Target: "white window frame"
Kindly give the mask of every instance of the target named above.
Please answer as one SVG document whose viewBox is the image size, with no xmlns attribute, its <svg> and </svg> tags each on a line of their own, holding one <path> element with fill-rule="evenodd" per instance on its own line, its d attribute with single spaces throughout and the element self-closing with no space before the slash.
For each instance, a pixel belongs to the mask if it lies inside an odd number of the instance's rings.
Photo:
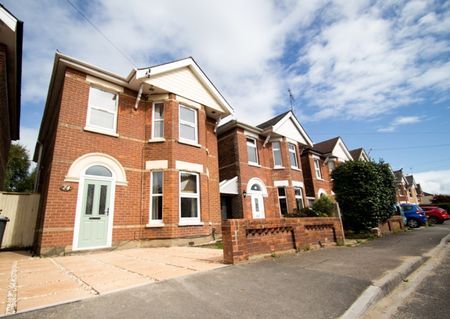
<svg viewBox="0 0 450 319">
<path fill-rule="evenodd" d="M 291 168 L 295 168 L 297 169 L 299 168 L 298 164 L 297 149 L 296 145 L 292 143 L 288 143 L 288 148 L 289 154 L 293 154 L 295 159 L 295 165 L 291 165 L 293 164 L 291 161 L 291 156 L 289 156 L 289 159 Z M 292 145 L 293 149 L 291 149 L 290 145 L 291 147 Z"/>
<path fill-rule="evenodd" d="M 287 210 L 286 214 L 290 213 L 289 212 L 289 208 L 288 206 L 287 195 L 286 188 L 284 187 L 277 187 L 277 191 L 278 199 L 279 208 L 280 216 L 284 216 L 281 210 L 281 199 L 284 199 L 286 203 L 286 210 Z M 285 196 L 280 196 L 279 191 L 279 189 L 284 189 Z"/>
<path fill-rule="evenodd" d="M 101 133 L 116 135 L 117 133 L 117 127 L 118 107 L 119 95 L 118 93 L 103 89 L 95 86 L 91 86 L 89 90 L 88 107 L 87 117 L 86 124 L 86 129 L 95 131 Z M 115 106 L 116 108 L 114 112 L 103 107 L 98 105 L 91 105 L 91 91 L 93 89 L 101 91 L 115 95 Z M 91 123 L 91 110 L 94 109 L 109 113 L 114 115 L 113 127 L 112 129 L 92 124 Z"/>
<path fill-rule="evenodd" d="M 197 173 L 190 172 L 186 171 L 180 171 L 179 174 L 179 224 L 182 225 L 196 225 L 201 224 L 200 215 L 200 182 L 199 184 L 200 175 Z M 181 217 L 181 199 L 183 198 L 192 198 L 197 199 L 197 217 Z M 194 175 L 196 178 L 196 185 L 197 193 L 193 194 L 194 193 L 183 193 L 181 190 L 181 178 L 182 174 Z"/>
<path fill-rule="evenodd" d="M 296 203 L 297 209 L 302 209 L 300 208 L 299 208 L 297 203 L 297 199 L 300 199 L 302 203 L 303 208 L 307 207 L 305 205 L 305 203 L 303 197 L 303 191 L 302 187 L 298 186 L 295 186 L 294 188 L 294 192 Z M 297 195 L 295 191 L 298 190 L 296 189 L 300 190 L 300 195 Z"/>
<path fill-rule="evenodd" d="M 179 107 L 179 140 L 186 143 L 194 144 L 198 144 L 198 110 L 194 108 L 193 108 L 180 104 Z M 195 138 L 194 140 L 182 137 L 181 134 L 181 126 L 182 124 L 188 126 L 189 126 L 195 129 Z M 181 119 L 181 109 L 184 108 L 194 112 L 194 123 L 187 121 Z"/>
<path fill-rule="evenodd" d="M 320 166 L 320 159 L 316 158 L 313 158 L 314 163 L 315 173 L 317 179 L 322 179 L 322 176 Z"/>
<path fill-rule="evenodd" d="M 278 141 L 273 141 L 272 144 L 272 150 L 274 162 L 274 166 L 275 168 L 279 168 L 283 167 L 283 163 L 281 149 L 281 143 Z M 281 163 L 279 164 L 276 163 L 276 158 L 275 153 L 276 151 L 279 152 L 280 156 Z M 275 148 L 275 144 L 278 144 L 278 148 Z"/>
<path fill-rule="evenodd" d="M 164 102 L 154 102 L 152 106 L 152 130 L 151 139 L 154 140 L 164 140 L 165 136 L 164 135 L 164 123 L 165 111 L 165 107 Z M 162 122 L 163 128 L 163 135 L 161 136 L 156 137 L 155 134 L 155 129 L 156 125 L 154 124 L 157 122 Z M 157 104 L 162 104 L 163 110 L 163 112 L 162 119 L 156 119 L 155 117 L 156 111 L 155 113 L 155 108 Z"/>
<path fill-rule="evenodd" d="M 149 225 L 163 225 L 163 215 L 161 219 L 152 219 L 153 198 L 156 197 L 161 197 L 161 201 L 163 201 L 164 196 L 164 172 L 162 171 L 151 171 L 150 174 L 150 197 L 149 218 Z M 153 183 L 154 179 L 153 174 L 156 173 L 161 173 L 162 175 L 162 180 L 161 178 L 162 184 L 162 193 L 160 194 L 154 194 L 153 191 Z"/>
<path fill-rule="evenodd" d="M 259 165 L 259 158 L 258 154 L 257 141 L 256 139 L 252 137 L 246 136 L 246 146 L 247 150 L 248 162 L 249 164 L 258 165 Z M 250 147 L 254 148 L 254 149 L 256 156 L 256 162 L 251 161 L 249 156 L 248 148 Z M 249 140 L 254 142 L 253 143 L 252 145 L 249 145 Z"/>
</svg>

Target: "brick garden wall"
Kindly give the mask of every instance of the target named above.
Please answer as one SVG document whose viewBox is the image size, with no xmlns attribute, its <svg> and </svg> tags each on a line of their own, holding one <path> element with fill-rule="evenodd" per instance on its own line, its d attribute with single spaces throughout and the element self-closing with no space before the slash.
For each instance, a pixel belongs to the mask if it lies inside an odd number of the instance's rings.
<svg viewBox="0 0 450 319">
<path fill-rule="evenodd" d="M 224 262 L 232 264 L 241 262 L 247 260 L 253 256 L 291 250 L 292 249 L 299 250 L 305 248 L 327 246 L 342 242 L 344 238 L 340 221 L 337 217 L 322 217 L 320 218 L 281 218 L 254 220 L 244 219 L 231 219 L 222 222 L 222 237 L 224 249 Z"/>
<path fill-rule="evenodd" d="M 380 224 L 379 228 L 382 234 L 388 234 L 393 233 L 404 230 L 405 227 L 403 223 L 403 219 L 402 216 L 392 216 L 392 217 L 388 219 L 385 223 Z"/>
</svg>

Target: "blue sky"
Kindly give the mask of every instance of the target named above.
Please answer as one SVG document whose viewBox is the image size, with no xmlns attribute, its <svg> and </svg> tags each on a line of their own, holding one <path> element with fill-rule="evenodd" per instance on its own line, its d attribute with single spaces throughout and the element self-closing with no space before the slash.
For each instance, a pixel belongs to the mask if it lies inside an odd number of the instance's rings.
<svg viewBox="0 0 450 319">
<path fill-rule="evenodd" d="M 43 112 L 55 51 L 59 50 L 66 54 L 125 76 L 135 67 L 143 67 L 192 55 L 234 108 L 238 119 L 251 124 L 257 124 L 278 113 L 289 109 L 288 88 L 295 96 L 294 111 L 314 142 L 340 135 L 350 149 L 364 147 L 371 157 L 389 162 L 394 169 L 403 168 L 406 173 L 413 173 L 427 192 L 450 193 L 450 1 L 444 1 L 241 1 L 127 1 L 111 0 L 83 1 L 69 0 L 103 33 L 130 58 L 125 58 L 86 21 L 67 1 L 45 1 L 16 0 L 2 2 L 12 13 L 24 22 L 24 55 L 22 93 L 21 140 L 32 152 Z"/>
</svg>

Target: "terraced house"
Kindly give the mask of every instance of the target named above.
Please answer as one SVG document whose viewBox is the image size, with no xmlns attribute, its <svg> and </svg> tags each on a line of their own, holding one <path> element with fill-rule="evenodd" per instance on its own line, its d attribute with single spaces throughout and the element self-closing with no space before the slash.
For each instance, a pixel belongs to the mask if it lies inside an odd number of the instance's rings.
<svg viewBox="0 0 450 319">
<path fill-rule="evenodd" d="M 209 240 L 221 231 L 217 137 L 215 133 L 219 118 L 232 114 L 233 110 L 192 58 L 141 69 L 135 69 L 125 78 L 67 56 L 56 53 L 45 110 L 34 158 L 38 169 L 38 190 L 41 194 L 41 199 L 35 244 L 37 252 L 41 254 L 62 254 L 79 250 L 126 246 L 149 246 L 196 243 Z"/>
</svg>

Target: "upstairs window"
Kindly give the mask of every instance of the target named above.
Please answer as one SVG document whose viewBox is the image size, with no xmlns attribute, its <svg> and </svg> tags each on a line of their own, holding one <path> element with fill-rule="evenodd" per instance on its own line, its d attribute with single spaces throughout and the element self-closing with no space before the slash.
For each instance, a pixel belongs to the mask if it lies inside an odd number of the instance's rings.
<svg viewBox="0 0 450 319">
<path fill-rule="evenodd" d="M 277 167 L 281 167 L 282 165 L 282 160 L 281 151 L 280 142 L 272 142 L 272 147 L 274 162 L 274 166 Z"/>
<path fill-rule="evenodd" d="M 103 131 L 107 133 L 116 133 L 117 115 L 117 104 L 118 98 L 117 94 L 111 93 L 97 88 L 91 87 L 90 89 L 88 106 L 87 123 L 87 127 L 92 129 L 97 130 Z"/>
<path fill-rule="evenodd" d="M 198 142 L 197 114 L 197 110 L 180 105 L 179 112 L 179 136 L 181 141 L 184 141 L 189 143 L 193 143 L 197 144 Z"/>
<path fill-rule="evenodd" d="M 298 168 L 297 156 L 296 151 L 296 146 L 293 144 L 292 143 L 288 143 L 289 154 L 290 162 L 291 167 L 296 168 Z"/>
<path fill-rule="evenodd" d="M 255 139 L 246 137 L 248 138 L 246 139 L 248 158 L 248 162 L 252 164 L 258 164 L 257 148 L 256 141 Z"/>
<path fill-rule="evenodd" d="M 152 138 L 155 139 L 160 138 L 164 138 L 164 103 L 154 103 L 153 106 L 153 119 Z"/>
<path fill-rule="evenodd" d="M 320 167 L 320 160 L 318 159 L 314 159 L 314 163 L 315 173 L 317 179 L 322 179 L 322 177 Z"/>
</svg>

